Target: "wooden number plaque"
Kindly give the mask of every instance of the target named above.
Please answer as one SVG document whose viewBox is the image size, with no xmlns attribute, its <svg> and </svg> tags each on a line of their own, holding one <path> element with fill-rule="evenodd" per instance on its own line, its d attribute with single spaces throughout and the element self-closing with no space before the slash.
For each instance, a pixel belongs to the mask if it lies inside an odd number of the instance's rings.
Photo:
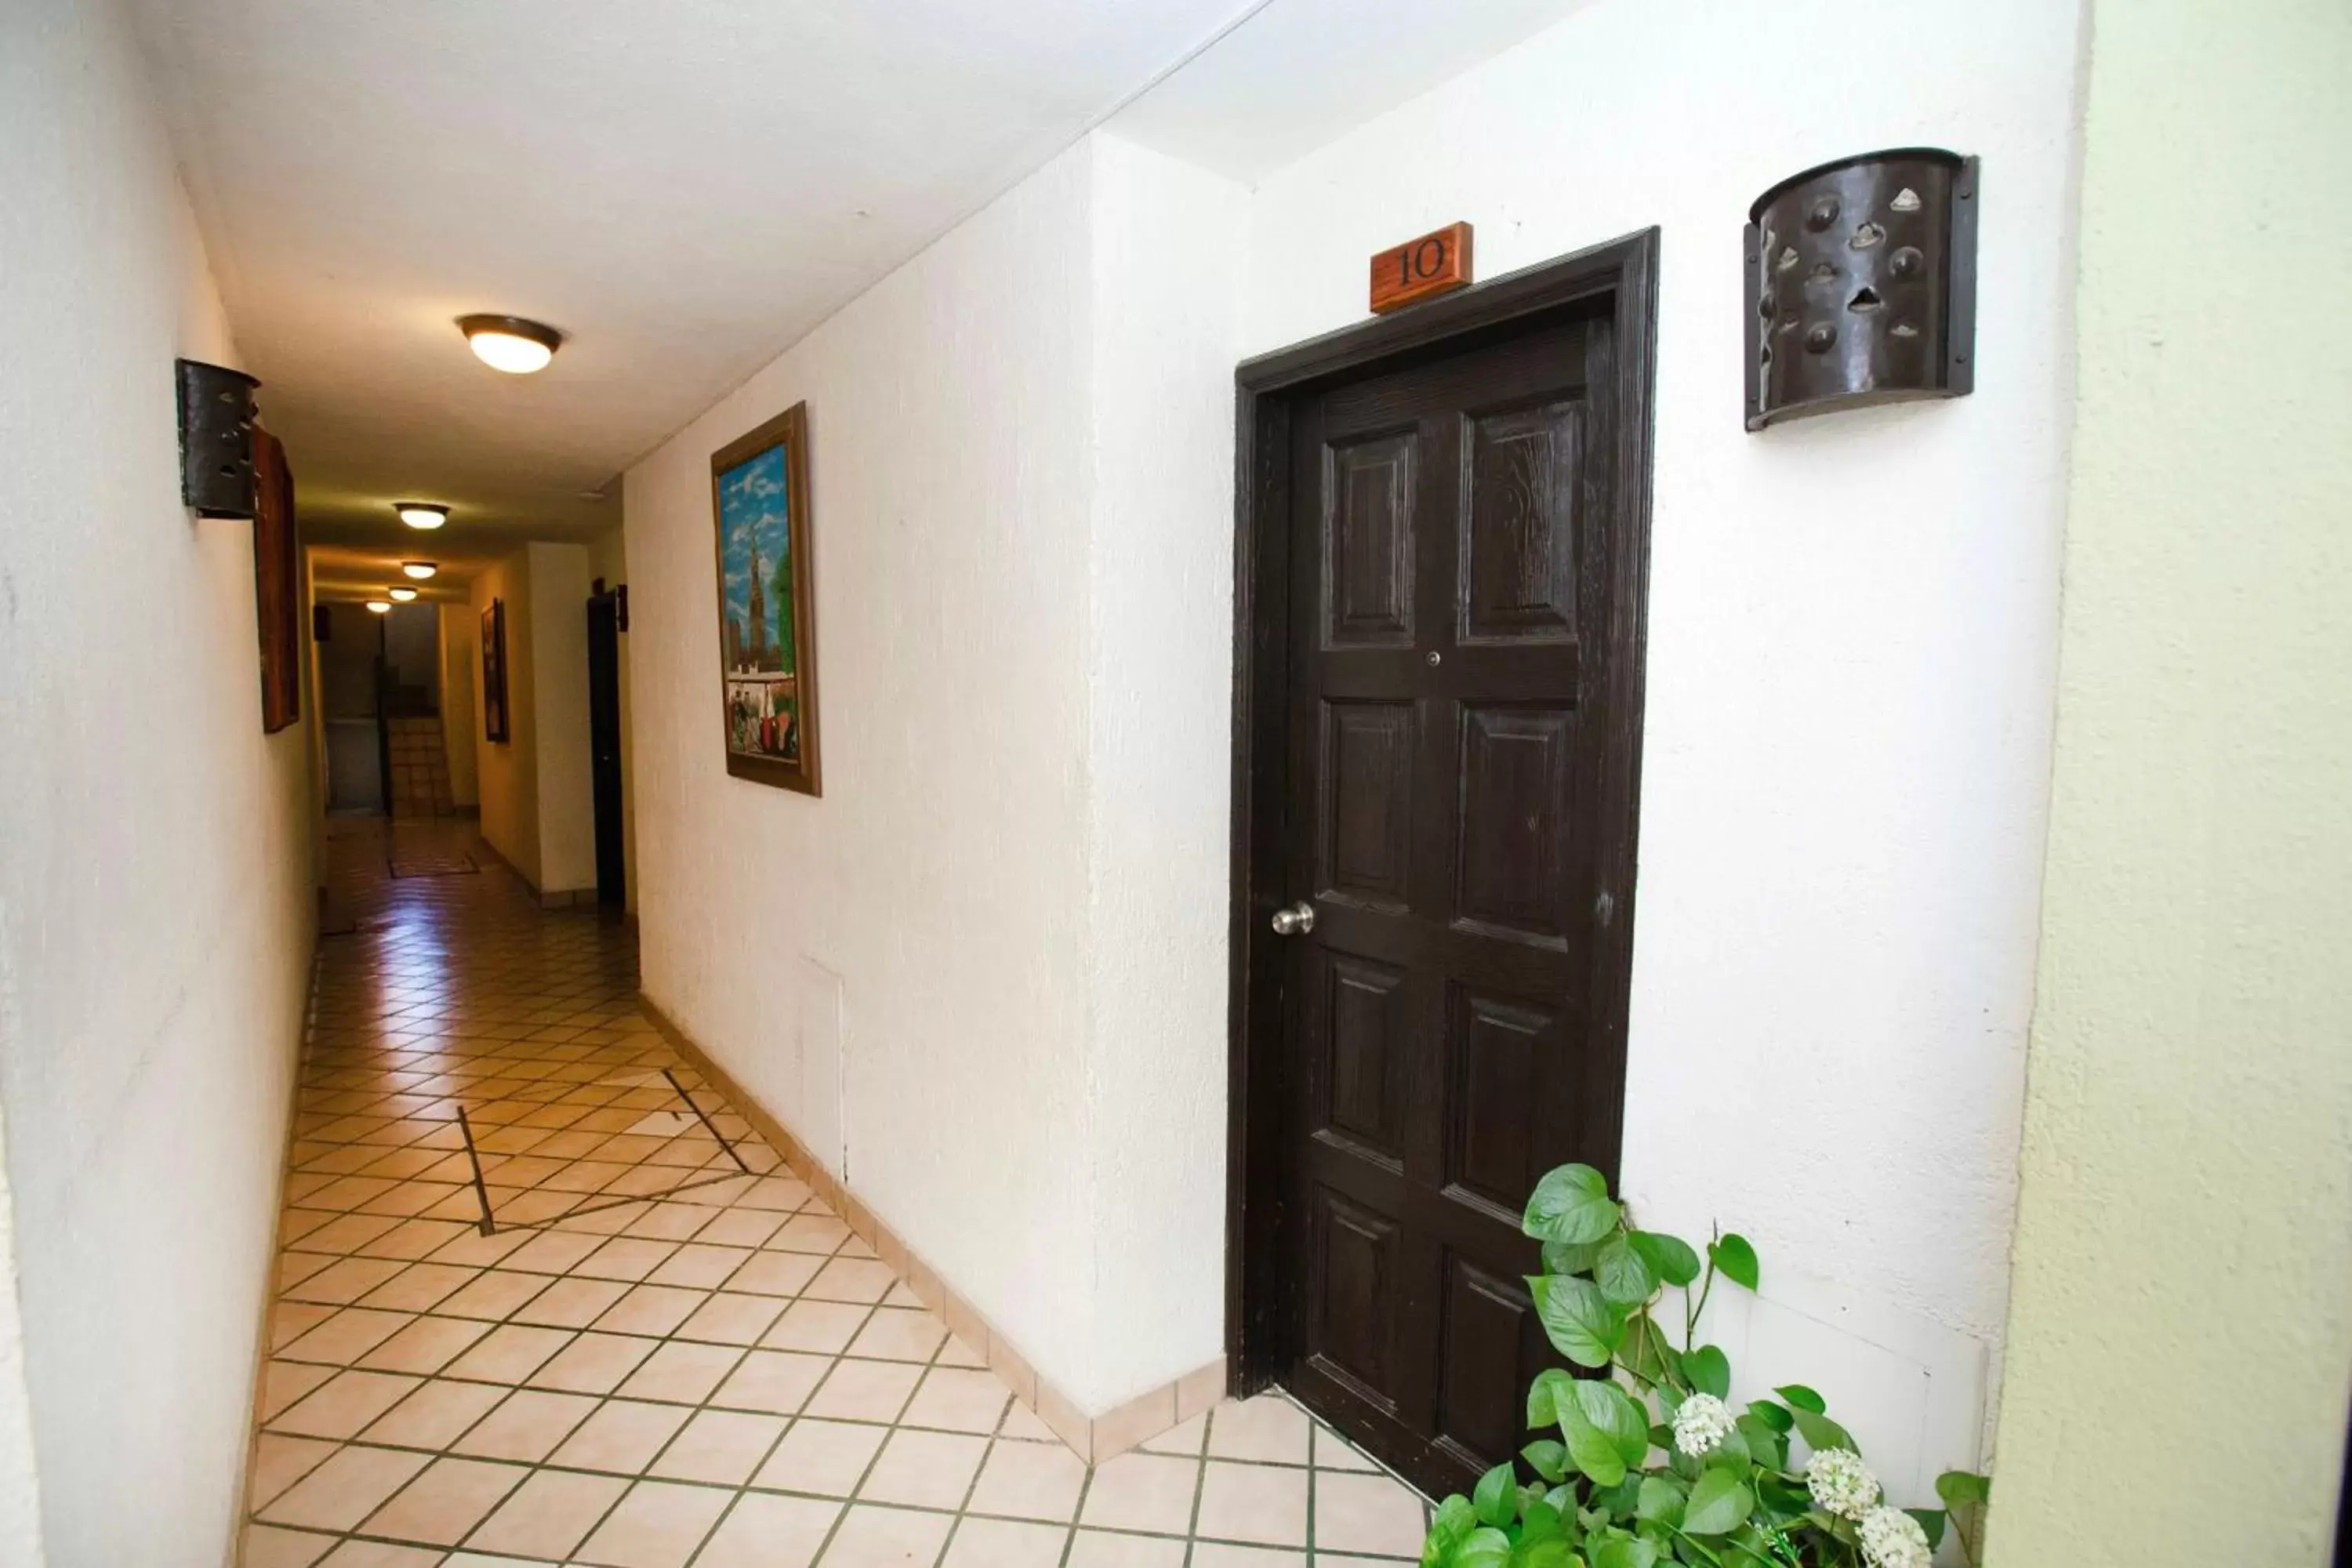
<svg viewBox="0 0 2352 1568">
<path fill-rule="evenodd" d="M 1370 306 L 1374 314 L 1381 314 L 1471 284 L 1473 226 L 1466 222 L 1460 222 L 1375 255 L 1370 261 Z"/>
</svg>

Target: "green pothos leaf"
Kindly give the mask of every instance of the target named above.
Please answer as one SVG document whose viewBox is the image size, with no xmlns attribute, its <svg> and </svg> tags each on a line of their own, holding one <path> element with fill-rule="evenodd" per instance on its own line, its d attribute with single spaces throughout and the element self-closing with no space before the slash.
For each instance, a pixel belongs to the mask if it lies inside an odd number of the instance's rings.
<svg viewBox="0 0 2352 1568">
<path fill-rule="evenodd" d="M 1475 1487 L 1471 1501 L 1477 1518 L 1482 1523 L 1497 1528 L 1507 1527 L 1516 1513 L 1517 1485 L 1512 1465 L 1507 1462 L 1495 1467 L 1482 1476 Z"/>
<path fill-rule="evenodd" d="M 1625 1322 L 1621 1310 L 1605 1300 L 1593 1281 L 1575 1277 L 1546 1276 L 1530 1278 L 1528 1282 L 1541 1321 L 1551 1342 L 1569 1361 L 1591 1369 L 1607 1366 L 1621 1342 Z"/>
<path fill-rule="evenodd" d="M 1523 1222 L 1525 1234 L 1540 1240 L 1576 1244 L 1600 1242 L 1619 1221 L 1621 1207 L 1609 1198 L 1606 1177 L 1591 1166 L 1572 1163 L 1549 1171 L 1539 1182 L 1528 1205 Z"/>
<path fill-rule="evenodd" d="M 1754 1506 L 1753 1495 L 1747 1484 L 1733 1471 L 1724 1468 L 1706 1468 L 1694 1485 L 1685 1506 L 1682 1530 L 1688 1534 L 1703 1536 L 1727 1534 L 1747 1520 Z"/>
<path fill-rule="evenodd" d="M 1671 1286 L 1685 1287 L 1696 1281 L 1701 1270 L 1700 1258 L 1688 1244 L 1670 1235 L 1643 1231 L 1632 1231 L 1628 1237 L 1629 1242 L 1659 1278 Z"/>
<path fill-rule="evenodd" d="M 1827 1416 L 1799 1405 L 1793 1407 L 1791 1412 L 1798 1432 L 1814 1451 L 1834 1448 L 1842 1448 L 1859 1453 L 1859 1446 L 1843 1427 Z"/>
<path fill-rule="evenodd" d="M 1557 1403 L 1572 1381 L 1569 1373 L 1559 1368 L 1548 1368 L 1538 1373 L 1529 1387 L 1527 1405 L 1528 1426 L 1532 1429 L 1552 1426 L 1559 1421 Z"/>
<path fill-rule="evenodd" d="M 1745 1237 L 1736 1233 L 1727 1233 L 1710 1244 L 1709 1253 L 1718 1271 L 1727 1278 L 1753 1292 L 1758 1289 L 1759 1271 L 1759 1260 L 1752 1246 Z"/>
<path fill-rule="evenodd" d="M 1595 1267 L 1604 1242 L 1577 1243 L 1546 1241 L 1541 1249 L 1542 1265 L 1546 1272 L 1556 1274 L 1579 1274 L 1590 1272 Z"/>
<path fill-rule="evenodd" d="M 1658 1290 L 1658 1282 L 1648 1263 L 1622 1232 L 1612 1235 L 1601 1245 L 1593 1269 L 1593 1277 L 1605 1299 L 1622 1306 L 1637 1306 L 1650 1300 Z"/>
<path fill-rule="evenodd" d="M 1550 1535 L 1536 1540 L 1522 1539 L 1514 1552 L 1510 1568 L 1577 1568 L 1581 1562 L 1573 1552 L 1564 1536 L 1556 1531 Z"/>
<path fill-rule="evenodd" d="M 1451 1560 L 1456 1568 L 1506 1568 L 1511 1555 L 1511 1542 L 1501 1530 L 1484 1526 L 1473 1531 L 1455 1551 Z"/>
<path fill-rule="evenodd" d="M 1425 1539 L 1422 1560 L 1423 1568 L 1439 1568 L 1448 1562 L 1476 1524 L 1475 1510 L 1468 1499 L 1458 1493 L 1446 1498 L 1435 1510 Z"/>
<path fill-rule="evenodd" d="M 1826 1405 L 1822 1395 L 1805 1384 L 1791 1384 L 1779 1386 L 1774 1392 L 1791 1407 L 1809 1410 L 1815 1414 L 1825 1414 Z"/>
<path fill-rule="evenodd" d="M 1642 1479 L 1637 1505 L 1637 1515 L 1642 1519 L 1657 1521 L 1670 1526 L 1679 1526 L 1683 1518 L 1686 1494 L 1685 1489 L 1665 1475 L 1651 1475 Z"/>
<path fill-rule="evenodd" d="M 1599 1549 L 1594 1559 L 1594 1568 L 1654 1568 L 1659 1560 L 1657 1547 L 1650 1542 L 1635 1538 L 1627 1538 L 1610 1542 Z"/>
<path fill-rule="evenodd" d="M 1711 1394 L 1719 1399 L 1728 1397 L 1730 1372 L 1727 1357 L 1719 1347 L 1709 1344 L 1685 1353 L 1682 1359 L 1683 1369 L 1692 1386 L 1697 1392 Z"/>
</svg>

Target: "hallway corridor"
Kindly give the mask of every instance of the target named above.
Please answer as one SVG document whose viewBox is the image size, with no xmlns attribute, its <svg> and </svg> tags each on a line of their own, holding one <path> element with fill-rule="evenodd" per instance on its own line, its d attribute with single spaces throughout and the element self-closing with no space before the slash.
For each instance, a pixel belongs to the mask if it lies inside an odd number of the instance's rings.
<svg viewBox="0 0 2352 1568">
<path fill-rule="evenodd" d="M 473 850 L 471 825 L 341 820 L 329 843 L 334 898 L 354 930 L 322 942 L 293 1143 L 244 1551 L 245 1568 L 390 1568 L 562 1562 L 642 1568 L 1269 1568 L 1417 1556 L 1423 1516 L 1420 1500 L 1278 1395 L 1227 1404 L 1090 1471 L 808 1190 L 637 1009 L 634 942 L 624 925 L 588 910 L 541 911 L 513 878 Z"/>
</svg>

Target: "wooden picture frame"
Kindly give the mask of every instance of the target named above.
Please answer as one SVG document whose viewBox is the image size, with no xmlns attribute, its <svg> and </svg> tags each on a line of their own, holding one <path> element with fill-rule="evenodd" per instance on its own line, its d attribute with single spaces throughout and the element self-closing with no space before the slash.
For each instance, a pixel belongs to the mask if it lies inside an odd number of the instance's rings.
<svg viewBox="0 0 2352 1568">
<path fill-rule="evenodd" d="M 260 683 L 264 732 L 272 734 L 295 723 L 300 715 L 302 625 L 300 596 L 301 567 L 293 481 L 281 442 L 257 426 L 253 437 L 257 489 L 254 542 Z"/>
<path fill-rule="evenodd" d="M 508 743 L 510 737 L 504 608 L 502 600 L 495 598 L 481 616 L 481 668 L 483 687 L 483 710 L 486 740 L 494 743 Z"/>
<path fill-rule="evenodd" d="M 730 775 L 820 796 L 817 677 L 806 405 L 803 402 L 713 453 L 711 460 L 722 733 Z"/>
</svg>

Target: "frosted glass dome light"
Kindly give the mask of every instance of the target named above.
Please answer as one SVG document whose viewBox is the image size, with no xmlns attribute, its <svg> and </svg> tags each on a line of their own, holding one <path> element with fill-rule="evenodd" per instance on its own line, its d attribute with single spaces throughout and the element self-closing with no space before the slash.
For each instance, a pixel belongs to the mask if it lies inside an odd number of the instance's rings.
<svg viewBox="0 0 2352 1568">
<path fill-rule="evenodd" d="M 470 315 L 459 318 L 457 323 L 477 357 L 493 368 L 511 374 L 531 374 L 546 367 L 563 338 L 556 329 L 523 318 L 500 315 Z"/>
</svg>

